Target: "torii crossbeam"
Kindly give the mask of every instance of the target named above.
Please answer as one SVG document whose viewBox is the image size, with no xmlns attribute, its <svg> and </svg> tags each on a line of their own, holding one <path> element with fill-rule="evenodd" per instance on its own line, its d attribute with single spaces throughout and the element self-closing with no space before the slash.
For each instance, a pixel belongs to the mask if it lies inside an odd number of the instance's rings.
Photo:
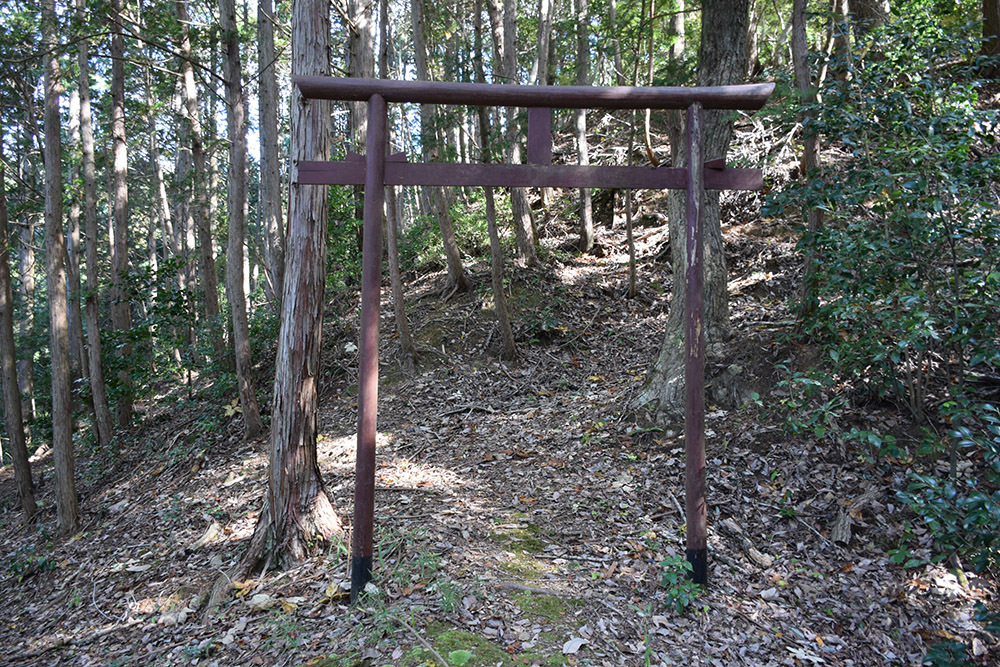
<svg viewBox="0 0 1000 667">
<path fill-rule="evenodd" d="M 304 98 L 368 102 L 367 156 L 351 155 L 344 162 L 298 162 L 298 184 L 365 186 L 356 484 L 352 547 L 351 600 L 356 600 L 372 576 L 378 366 L 378 341 L 384 193 L 385 185 L 588 187 L 686 189 L 686 399 L 685 422 L 686 477 L 685 499 L 687 554 L 694 582 L 707 583 L 707 507 L 705 497 L 704 390 L 703 251 L 700 210 L 704 189 L 758 190 L 762 185 L 761 170 L 726 168 L 722 161 L 703 161 L 703 109 L 760 110 L 773 91 L 774 83 L 711 87 L 640 87 L 530 86 L 312 77 L 293 78 Z M 386 157 L 387 102 L 485 106 L 528 107 L 527 164 L 474 164 L 408 163 L 402 154 Z M 551 108 L 658 109 L 686 109 L 686 164 L 692 168 L 551 165 Z"/>
</svg>

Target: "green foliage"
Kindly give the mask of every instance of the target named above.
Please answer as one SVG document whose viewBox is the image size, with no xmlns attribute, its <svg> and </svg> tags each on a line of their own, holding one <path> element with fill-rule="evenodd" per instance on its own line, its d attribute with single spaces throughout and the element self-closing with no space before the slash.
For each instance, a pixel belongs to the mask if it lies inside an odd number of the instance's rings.
<svg viewBox="0 0 1000 667">
<path fill-rule="evenodd" d="M 982 663 L 969 659 L 969 647 L 965 644 L 952 640 L 948 640 L 934 644 L 929 650 L 920 664 L 932 667 L 966 667 Z M 977 603 L 974 615 L 975 620 L 982 624 L 985 631 L 994 633 L 1000 630 L 1000 612 L 987 610 L 982 603 Z"/>
<path fill-rule="evenodd" d="M 679 614 L 683 614 L 695 601 L 702 589 L 701 585 L 691 581 L 690 576 L 692 569 L 691 563 L 681 556 L 676 555 L 667 557 L 660 562 L 660 567 L 663 568 L 660 574 L 660 585 L 666 589 L 667 604 Z"/>
<path fill-rule="evenodd" d="M 19 583 L 36 572 L 56 569 L 57 562 L 48 555 L 35 555 L 33 546 L 27 546 L 8 555 L 3 562 L 3 569 Z"/>
<path fill-rule="evenodd" d="M 799 371 L 791 369 L 791 362 L 787 360 L 775 366 L 782 376 L 772 393 L 778 400 L 775 407 L 784 418 L 786 430 L 792 434 L 810 433 L 818 439 L 824 437 L 835 422 L 846 402 L 842 394 L 832 391 L 833 380 L 828 373 L 812 371 Z"/>
<path fill-rule="evenodd" d="M 349 186 L 331 186 L 329 190 L 328 201 L 329 209 L 327 251 L 327 291 L 342 291 L 356 288 L 361 282 L 361 225 L 359 208 L 363 202 L 359 193 Z"/>
<path fill-rule="evenodd" d="M 1000 411 L 995 407 L 987 404 L 979 407 L 978 412 L 966 414 L 964 424 L 950 433 L 952 447 L 959 449 L 973 449 L 977 458 L 981 456 L 985 465 L 975 474 L 941 478 L 933 474 L 913 474 L 911 484 L 899 495 L 919 515 L 923 518 L 943 549 L 968 552 L 974 555 L 976 565 L 980 568 L 1000 564 L 1000 462 Z"/>
<path fill-rule="evenodd" d="M 1000 422 L 995 408 L 976 396 L 978 378 L 994 376 L 1000 367 L 1000 223 L 995 175 L 1000 167 L 1000 115 L 980 104 L 978 32 L 931 3 L 920 1 L 901 6 L 897 20 L 873 32 L 855 52 L 867 55 L 852 64 L 849 77 L 829 76 L 804 131 L 826 137 L 825 166 L 771 196 L 764 211 L 772 216 L 794 205 L 824 210 L 827 222 L 816 234 L 803 234 L 802 246 L 818 258 L 802 328 L 803 337 L 822 350 L 824 374 L 790 372 L 778 386 L 782 408 L 789 411 L 789 431 L 824 436 L 848 401 L 890 400 L 906 408 L 918 423 L 944 423 L 947 437 L 937 437 L 928 426 L 908 488 L 899 495 L 926 522 L 943 552 L 971 553 L 980 568 L 1000 562 L 996 528 L 1000 525 Z M 906 449 L 891 436 L 856 428 L 843 435 L 873 458 L 909 458 Z M 902 545 L 891 556 L 903 566 L 912 560 Z M 947 458 L 949 475 L 941 477 L 936 459 Z M 973 467 L 956 474 L 958 456 Z M 847 64 L 832 62 L 833 73 Z"/>
</svg>

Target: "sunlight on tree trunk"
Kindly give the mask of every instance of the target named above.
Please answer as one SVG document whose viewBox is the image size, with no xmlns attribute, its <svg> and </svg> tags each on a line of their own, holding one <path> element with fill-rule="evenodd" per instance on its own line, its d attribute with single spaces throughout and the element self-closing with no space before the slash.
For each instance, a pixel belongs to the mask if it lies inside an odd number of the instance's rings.
<svg viewBox="0 0 1000 667">
<path fill-rule="evenodd" d="M 0 135 L 0 362 L 2 366 L 2 384 L 5 424 L 9 439 L 9 452 L 13 465 L 17 490 L 26 522 L 31 521 L 37 510 L 25 437 L 20 398 L 18 389 L 13 327 L 14 306 L 12 293 L 8 236 L 8 218 L 6 200 L 6 177 L 3 153 L 3 137 Z"/>
<path fill-rule="evenodd" d="M 229 168 L 227 192 L 228 240 L 226 263 L 226 284 L 233 325 L 233 344 L 240 403 L 245 426 L 244 439 L 254 440 L 264 431 L 253 382 L 246 294 L 244 290 L 244 262 L 245 222 L 248 203 L 246 182 L 247 145 L 241 61 L 234 0 L 219 0 L 220 22 L 226 52 L 223 59 L 227 108 L 227 128 L 229 143 Z"/>
<path fill-rule="evenodd" d="M 673 273 L 675 277 L 665 335 L 657 357 L 647 376 L 645 384 L 632 403 L 635 407 L 653 404 L 659 417 L 674 419 L 684 411 L 684 337 L 686 286 L 683 279 L 686 269 L 685 244 L 675 239 L 685 239 L 684 191 L 671 191 L 668 203 Z M 747 63 L 746 38 L 749 0 L 706 0 L 703 6 L 703 29 L 699 51 L 698 86 L 732 85 L 743 82 Z M 702 209 L 704 241 L 704 318 L 708 355 L 717 354 L 730 332 L 726 268 L 720 221 L 719 190 L 706 191 Z M 705 111 L 704 157 L 706 161 L 725 157 L 732 132 L 732 113 L 724 111 Z M 677 151 L 674 166 L 684 166 L 683 151 Z"/>
<path fill-rule="evenodd" d="M 293 165 L 285 279 L 275 373 L 267 496 L 247 552 L 239 568 L 246 572 L 266 566 L 286 567 L 307 557 L 312 548 L 320 548 L 342 532 L 341 522 L 327 496 L 316 460 L 318 385 L 321 375 L 321 340 L 324 303 L 326 240 L 328 217 L 327 186 L 294 184 L 298 177 L 294 165 L 303 160 L 328 160 L 330 151 L 329 124 L 331 103 L 319 100 L 304 101 L 294 89 L 291 110 L 291 156 Z M 294 0 L 292 22 L 292 75 L 329 75 L 329 25 L 328 4 L 318 0 Z"/>
<path fill-rule="evenodd" d="M 60 81 L 61 73 L 57 56 L 56 18 L 54 0 L 47 0 L 42 7 L 45 42 L 47 46 L 44 81 L 45 93 L 44 128 L 45 138 L 45 226 L 46 270 L 49 316 L 49 349 L 51 369 L 51 380 L 54 475 L 56 480 L 57 527 L 62 535 L 68 535 L 75 531 L 78 524 L 78 512 L 74 473 L 69 356 L 68 307 L 66 289 L 66 271 L 64 263 L 65 244 L 63 232 L 63 201 L 60 101 L 62 90 Z"/>
</svg>

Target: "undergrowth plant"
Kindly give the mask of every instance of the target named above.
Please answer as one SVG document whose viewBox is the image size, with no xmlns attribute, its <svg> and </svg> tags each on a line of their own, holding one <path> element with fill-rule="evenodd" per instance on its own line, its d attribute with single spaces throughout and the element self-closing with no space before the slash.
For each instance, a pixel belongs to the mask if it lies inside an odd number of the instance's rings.
<svg viewBox="0 0 1000 667">
<path fill-rule="evenodd" d="M 912 478 L 899 497 L 924 521 L 937 541 L 939 561 L 955 553 L 970 557 L 979 568 L 1000 565 L 1000 463 L 1000 417 L 983 392 L 984 383 L 1000 370 L 1000 191 L 995 176 L 1000 170 L 1000 115 L 982 104 L 978 30 L 931 2 L 920 0 L 900 7 L 894 20 L 861 40 L 848 76 L 830 76 L 812 106 L 806 131 L 822 135 L 826 148 L 823 166 L 770 196 L 764 214 L 776 215 L 792 206 L 822 209 L 826 223 L 814 233 L 804 233 L 801 244 L 815 259 L 813 277 L 803 304 L 800 341 L 819 347 L 823 362 L 817 370 L 788 371 L 781 387 L 783 406 L 791 411 L 790 430 L 822 437 L 836 422 L 837 413 L 877 400 L 896 403 L 925 434 L 914 442 L 913 453 L 890 435 L 859 427 L 838 434 L 877 463 L 906 463 Z M 847 64 L 832 62 L 834 72 Z"/>
</svg>

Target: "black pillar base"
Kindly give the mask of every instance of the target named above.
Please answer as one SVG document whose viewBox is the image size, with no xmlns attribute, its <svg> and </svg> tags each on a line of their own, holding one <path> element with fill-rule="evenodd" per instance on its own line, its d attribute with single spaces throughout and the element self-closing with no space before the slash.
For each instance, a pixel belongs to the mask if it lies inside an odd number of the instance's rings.
<svg viewBox="0 0 1000 667">
<path fill-rule="evenodd" d="M 708 551 L 706 547 L 703 549 L 688 549 L 686 552 L 686 558 L 692 567 L 690 574 L 690 579 L 695 583 L 703 585 L 707 585 L 707 557 Z"/>
<path fill-rule="evenodd" d="M 352 558 L 351 581 L 351 587 L 350 600 L 353 605 L 356 602 L 365 589 L 366 584 L 372 579 L 372 556 L 362 557 L 357 556 Z"/>
</svg>

